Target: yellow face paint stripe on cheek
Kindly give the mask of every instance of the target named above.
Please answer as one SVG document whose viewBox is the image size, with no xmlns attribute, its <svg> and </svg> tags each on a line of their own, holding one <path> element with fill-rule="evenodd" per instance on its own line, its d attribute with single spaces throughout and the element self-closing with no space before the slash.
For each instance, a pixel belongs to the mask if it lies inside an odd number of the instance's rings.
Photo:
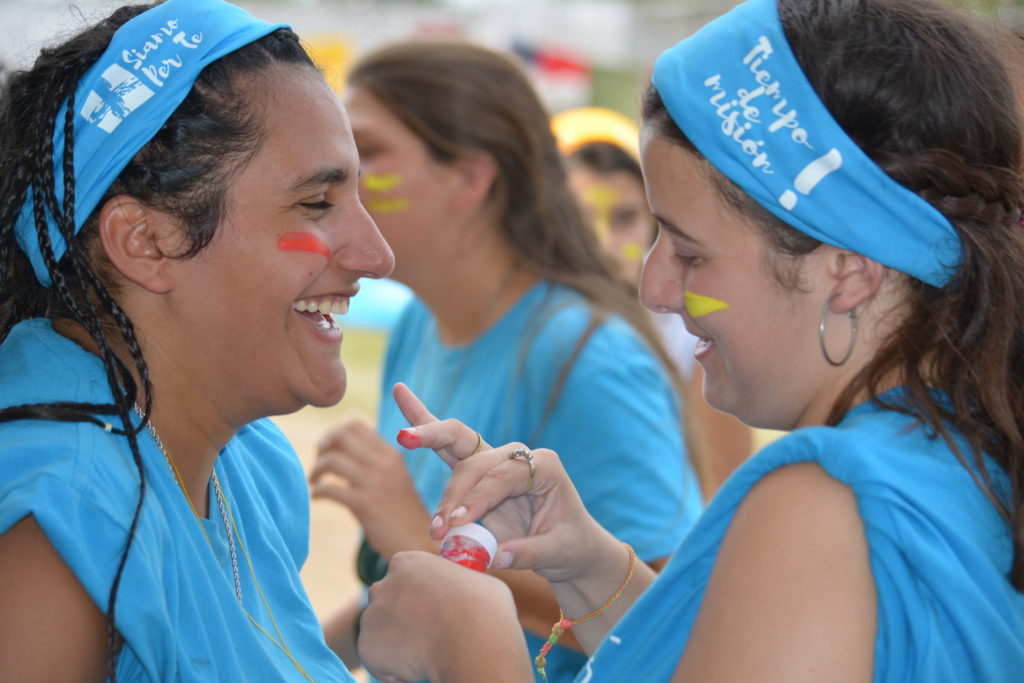
<svg viewBox="0 0 1024 683">
<path fill-rule="evenodd" d="M 611 228 L 611 209 L 619 199 L 619 195 L 614 189 L 604 186 L 595 186 L 585 190 L 582 196 L 583 202 L 593 208 L 594 216 L 594 228 L 601 242 L 606 241 Z"/>
<path fill-rule="evenodd" d="M 644 253 L 644 249 L 640 244 L 633 242 L 635 243 L 628 243 L 623 246 L 621 250 L 621 256 L 628 261 L 638 261 L 642 260 Z"/>
<path fill-rule="evenodd" d="M 367 174 L 363 179 L 363 185 L 367 190 L 377 192 L 386 192 L 401 184 L 403 178 L 398 174 L 393 173 L 391 174 Z"/>
<path fill-rule="evenodd" d="M 372 213 L 384 214 L 391 213 L 396 213 L 406 211 L 409 207 L 409 203 L 408 199 L 400 198 L 402 199 L 371 199 L 367 201 L 366 208 Z"/>
<path fill-rule="evenodd" d="M 701 295 L 695 293 L 688 290 L 684 292 L 684 302 L 687 311 L 692 318 L 698 318 L 719 311 L 729 309 L 730 305 L 726 302 L 715 298 Z"/>
</svg>

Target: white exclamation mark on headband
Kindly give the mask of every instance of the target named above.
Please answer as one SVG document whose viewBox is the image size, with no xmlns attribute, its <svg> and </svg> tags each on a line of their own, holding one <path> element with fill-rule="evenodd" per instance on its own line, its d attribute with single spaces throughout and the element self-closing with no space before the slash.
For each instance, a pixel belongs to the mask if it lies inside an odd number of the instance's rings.
<svg viewBox="0 0 1024 683">
<path fill-rule="evenodd" d="M 839 151 L 835 147 L 824 155 L 812 161 L 799 173 L 794 181 L 795 189 L 806 196 L 829 174 L 840 168 L 842 164 L 842 157 Z M 795 207 L 798 197 L 792 190 L 787 190 L 779 196 L 779 203 L 787 210 L 791 210 Z"/>
</svg>

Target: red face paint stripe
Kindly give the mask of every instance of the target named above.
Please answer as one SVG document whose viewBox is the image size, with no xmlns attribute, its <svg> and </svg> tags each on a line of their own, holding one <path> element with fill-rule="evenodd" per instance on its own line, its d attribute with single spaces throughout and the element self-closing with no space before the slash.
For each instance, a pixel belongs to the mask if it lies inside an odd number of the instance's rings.
<svg viewBox="0 0 1024 683">
<path fill-rule="evenodd" d="M 320 254 L 326 258 L 330 259 L 331 255 L 331 250 L 321 239 L 309 233 L 295 232 L 291 232 L 281 235 L 278 239 L 278 248 L 281 250 L 302 251 L 306 251 Z"/>
</svg>

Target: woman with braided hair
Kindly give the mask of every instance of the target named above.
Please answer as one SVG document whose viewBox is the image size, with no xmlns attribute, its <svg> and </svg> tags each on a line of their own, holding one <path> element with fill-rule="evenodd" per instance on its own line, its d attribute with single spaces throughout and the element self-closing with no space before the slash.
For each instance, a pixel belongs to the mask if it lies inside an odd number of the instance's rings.
<svg viewBox="0 0 1024 683">
<path fill-rule="evenodd" d="M 394 264 L 390 250 L 357 199 L 358 159 L 344 110 L 287 26 L 266 23 L 221 0 L 170 0 L 160 4 L 127 6 L 59 46 L 44 50 L 32 68 L 12 73 L 0 97 L 0 531 L 0 668 L 6 681 L 352 680 L 326 643 L 298 575 L 308 547 L 308 490 L 300 463 L 281 433 L 265 417 L 338 402 L 347 387 L 335 314 L 344 313 L 361 277 L 383 277 Z"/>
<path fill-rule="evenodd" d="M 754 426 L 791 430 L 745 462 L 722 487 L 657 578 L 585 512 L 554 452 L 512 444 L 468 456 L 477 447 L 475 432 L 453 421 L 438 422 L 404 389 L 398 393 L 419 444 L 434 448 L 455 469 L 430 528 L 438 539 L 453 525 L 480 520 L 498 536 L 497 566 L 533 570 L 550 581 L 561 607 L 550 640 L 571 629 L 592 657 L 576 681 L 599 682 L 1017 681 L 1024 670 L 1024 233 L 1020 227 L 1022 124 L 1000 34 L 933 0 L 748 0 L 659 56 L 645 103 L 641 148 L 648 197 L 660 231 L 644 267 L 640 294 L 649 309 L 678 313 L 696 336 L 708 402 Z M 529 681 L 529 658 L 502 585 L 423 553 L 396 553 L 387 577 L 371 589 L 358 649 L 370 669 L 396 680 Z M 487 615 L 483 634 L 468 614 Z M 547 645 L 534 662 L 543 670 Z"/>
</svg>

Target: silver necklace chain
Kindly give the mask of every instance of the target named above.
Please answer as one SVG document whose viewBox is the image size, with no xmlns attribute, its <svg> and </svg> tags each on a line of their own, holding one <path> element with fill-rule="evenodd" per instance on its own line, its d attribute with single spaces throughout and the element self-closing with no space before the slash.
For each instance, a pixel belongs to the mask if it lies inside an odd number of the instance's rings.
<svg viewBox="0 0 1024 683">
<path fill-rule="evenodd" d="M 234 536 L 226 510 L 224 495 L 215 471 L 213 470 L 211 478 L 214 489 L 216 501 L 227 536 L 233 574 L 236 597 L 239 603 L 243 604 L 239 570 L 238 566 Z M 183 487 L 183 482 L 178 482 L 174 466 L 162 441 L 151 421 L 146 421 L 146 428 L 163 454 L 173 477 L 179 485 Z M 134 409 L 141 419 L 145 418 L 138 405 L 133 405 Z M 197 517 L 197 522 L 202 523 Z"/>
</svg>

